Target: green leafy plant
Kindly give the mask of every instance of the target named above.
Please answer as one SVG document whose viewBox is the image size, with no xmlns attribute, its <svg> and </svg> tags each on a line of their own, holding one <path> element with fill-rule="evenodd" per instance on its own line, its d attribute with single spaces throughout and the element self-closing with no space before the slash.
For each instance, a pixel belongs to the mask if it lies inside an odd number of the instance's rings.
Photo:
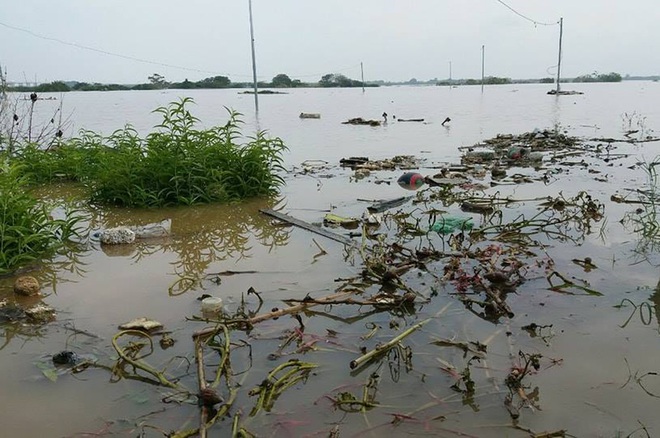
<svg viewBox="0 0 660 438">
<path fill-rule="evenodd" d="M 258 132 L 244 144 L 239 143 L 242 139 L 240 113 L 229 110 L 229 119 L 225 125 L 204 129 L 197 129 L 198 119 L 186 108 L 193 101 L 187 98 L 154 110 L 162 116 L 162 121 L 152 133 L 142 138 L 130 125 L 106 137 L 89 131 L 82 131 L 81 136 L 47 149 L 33 143 L 26 143 L 16 154 L 34 182 L 47 182 L 57 180 L 79 181 L 87 187 L 92 201 L 101 204 L 136 207 L 152 207 L 234 201 L 249 198 L 274 194 L 283 183 L 280 173 L 283 169 L 282 152 L 287 149 L 281 139 L 268 137 L 264 131 Z"/>
<path fill-rule="evenodd" d="M 64 219 L 55 219 L 51 217 L 51 209 L 36 198 L 30 195 L 28 191 L 28 180 L 25 176 L 21 176 L 22 170 L 18 165 L 10 165 L 5 159 L 0 165 L 0 275 L 7 274 L 19 267 L 54 253 L 63 248 L 66 243 L 79 234 L 77 228 L 80 217 L 75 211 L 65 212 Z"/>
<path fill-rule="evenodd" d="M 660 198 L 658 192 L 658 172 L 656 167 L 660 164 L 660 157 L 656 157 L 652 162 L 644 162 L 640 165 L 646 174 L 647 180 L 646 187 L 637 190 L 639 198 L 636 202 L 640 205 L 635 211 L 627 212 L 621 222 L 631 228 L 632 231 L 640 236 L 640 239 L 637 251 L 641 253 L 646 253 L 652 251 L 656 251 L 660 246 L 660 214 L 658 210 Z"/>
</svg>

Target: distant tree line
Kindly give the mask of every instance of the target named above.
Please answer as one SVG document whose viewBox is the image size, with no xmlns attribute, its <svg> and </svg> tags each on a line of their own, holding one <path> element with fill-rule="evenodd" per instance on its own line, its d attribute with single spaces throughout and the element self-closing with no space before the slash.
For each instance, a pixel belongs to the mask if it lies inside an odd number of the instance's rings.
<svg viewBox="0 0 660 438">
<path fill-rule="evenodd" d="M 236 88 L 249 88 L 253 87 L 253 82 L 232 82 L 228 76 L 215 76 L 196 81 L 185 80 L 181 82 L 168 82 L 161 74 L 155 73 L 147 78 L 149 82 L 135 85 L 131 85 L 57 81 L 33 86 L 9 86 L 7 91 L 32 92 L 101 91 L 126 90 L 188 89 L 213 89 Z M 337 87 L 377 87 L 381 85 L 406 84 L 413 85 L 433 84 L 446 86 L 453 85 L 481 85 L 482 81 L 478 79 L 433 80 L 425 82 L 414 79 L 404 82 L 392 82 L 376 81 L 367 83 L 349 78 L 342 74 L 332 73 L 323 75 L 318 82 L 305 83 L 297 79 L 291 79 L 288 75 L 281 73 L 272 78 L 270 82 L 258 81 L 258 87 L 262 88 Z M 571 79 L 563 78 L 561 82 L 622 82 L 622 76 L 618 73 L 613 72 L 605 74 L 596 72 Z M 539 79 L 522 79 L 514 80 L 504 77 L 489 76 L 483 79 L 483 85 L 493 85 L 519 83 L 554 83 L 556 79 L 548 77 Z"/>
<path fill-rule="evenodd" d="M 482 79 L 458 79 L 456 80 L 452 80 L 438 81 L 437 85 L 482 85 Z M 485 85 L 489 85 L 510 84 L 514 82 L 511 78 L 501 77 L 489 76 L 484 78 L 483 83 Z"/>
<path fill-rule="evenodd" d="M 622 82 L 622 77 L 620 74 L 613 72 L 605 74 L 600 74 L 594 71 L 594 73 L 586 75 L 579 76 L 573 79 L 573 82 Z"/>
<path fill-rule="evenodd" d="M 236 88 L 249 88 L 253 87 L 253 82 L 232 82 L 228 76 L 215 76 L 206 78 L 199 81 L 191 81 L 187 79 L 181 82 L 168 82 L 161 74 L 155 73 L 147 77 L 148 83 L 132 85 L 92 83 L 71 81 L 71 82 L 58 81 L 32 86 L 18 86 L 8 87 L 8 91 L 31 92 L 57 92 L 82 91 L 144 90 L 175 89 L 213 89 Z M 272 78 L 271 82 L 259 81 L 258 88 L 288 88 L 311 87 L 362 87 L 363 83 L 340 74 L 329 74 L 322 76 L 319 82 L 313 83 L 305 83 L 297 79 L 291 79 L 288 75 L 281 73 Z M 366 84 L 363 86 L 379 86 L 376 84 Z"/>
<path fill-rule="evenodd" d="M 606 74 L 600 74 L 596 72 L 591 74 L 579 76 L 573 79 L 567 78 L 562 78 L 560 82 L 565 83 L 574 82 L 578 83 L 585 82 L 622 82 L 622 77 L 620 74 L 613 72 Z M 550 84 L 555 83 L 556 79 L 549 77 L 538 79 L 514 79 L 490 76 L 484 79 L 484 85 L 512 84 L 537 83 Z M 482 81 L 479 79 L 455 79 L 453 80 L 438 80 L 436 85 L 444 86 L 455 85 L 481 85 Z"/>
</svg>

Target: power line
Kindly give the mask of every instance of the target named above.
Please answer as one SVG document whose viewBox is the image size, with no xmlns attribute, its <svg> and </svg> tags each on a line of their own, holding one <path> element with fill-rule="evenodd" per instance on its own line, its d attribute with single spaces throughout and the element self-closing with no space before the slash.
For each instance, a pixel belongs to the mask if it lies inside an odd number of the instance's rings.
<svg viewBox="0 0 660 438">
<path fill-rule="evenodd" d="M 217 75 L 224 75 L 230 77 L 247 78 L 251 78 L 251 75 L 239 74 L 233 74 L 222 72 L 187 67 L 151 60 L 136 57 L 117 53 L 80 44 L 63 40 L 53 37 L 42 35 L 27 29 L 0 22 L 0 26 L 25 33 L 36 38 L 54 42 L 84 50 L 137 62 L 164 67 L 199 73 Z M 288 76 L 296 78 L 317 77 L 329 73 L 327 72 L 302 75 L 297 75 L 289 74 Z M 357 68 L 360 63 L 339 69 L 329 69 L 334 73 L 339 73 Z M 267 79 L 264 75 L 261 79 Z"/>
<path fill-rule="evenodd" d="M 201 73 L 218 75 L 220 74 L 237 77 L 249 77 L 249 75 L 230 75 L 226 73 L 180 66 L 136 57 L 112 52 L 76 43 L 65 41 L 60 39 L 39 34 L 27 29 L 14 26 L 1 22 L 0 25 L 13 30 L 23 32 L 37 38 L 55 42 L 65 45 L 102 54 L 121 58 L 133 61 L 170 68 Z"/>
<path fill-rule="evenodd" d="M 532 22 L 534 25 L 553 26 L 559 24 L 559 22 L 548 23 L 544 22 L 540 22 L 532 19 L 524 15 L 513 8 L 501 0 L 495 0 L 510 10 L 517 15 L 528 21 Z"/>
</svg>

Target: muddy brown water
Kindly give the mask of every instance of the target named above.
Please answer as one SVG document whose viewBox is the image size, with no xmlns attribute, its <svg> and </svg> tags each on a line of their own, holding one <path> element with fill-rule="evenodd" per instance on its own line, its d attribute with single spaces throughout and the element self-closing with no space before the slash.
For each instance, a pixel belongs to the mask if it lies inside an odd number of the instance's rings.
<svg viewBox="0 0 660 438">
<path fill-rule="evenodd" d="M 500 133 L 520 133 L 561 123 L 571 135 L 620 138 L 627 125 L 649 131 L 659 124 L 657 83 L 627 83 L 608 85 L 583 85 L 584 96 L 549 97 L 541 86 L 492 87 L 480 94 L 477 88 L 382 88 L 362 94 L 352 90 L 295 90 L 289 95 L 263 96 L 259 118 L 250 113 L 251 98 L 228 92 L 193 92 L 205 124 L 223 118 L 222 104 L 244 112 L 247 129 L 265 128 L 288 143 L 286 184 L 278 198 L 238 204 L 152 210 L 94 210 L 92 228 L 145 224 L 172 219 L 172 236 L 108 250 L 92 238 L 71 257 L 60 257 L 31 272 L 44 284 L 42 301 L 56 309 L 56 320 L 43 326 L 6 324 L 0 329 L 0 392 L 2 436 L 152 436 L 198 426 L 199 408 L 194 402 L 163 403 L 170 391 L 137 380 L 112 380 L 108 369 L 90 368 L 76 374 L 52 366 L 51 355 L 67 349 L 111 367 L 117 357 L 110 343 L 120 324 L 143 315 L 161 321 L 176 343 L 166 350 L 155 344 L 154 353 L 144 360 L 195 390 L 196 384 L 192 333 L 208 325 L 188 319 L 201 313 L 198 298 L 205 293 L 223 298 L 227 312 L 235 312 L 250 286 L 266 300 L 260 312 L 283 307 L 282 299 L 333 294 L 342 279 L 357 276 L 363 267 L 359 255 L 338 243 L 298 228 L 277 226 L 259 208 L 278 208 L 301 220 L 319 224 L 328 210 L 343 216 L 360 216 L 370 201 L 420 193 L 401 190 L 395 182 L 401 171 L 378 171 L 361 180 L 337 165 L 339 158 L 355 154 L 383 158 L 406 152 L 427 159 L 419 171 L 429 175 L 437 164 L 458 161 L 458 149 Z M 523 199 L 562 194 L 568 199 L 584 189 L 605 205 L 605 214 L 588 235 L 570 229 L 577 242 L 538 236 L 545 246 L 526 261 L 541 264 L 552 258 L 555 270 L 603 294 L 595 297 L 572 289 L 570 294 L 550 290 L 544 268 L 530 269 L 526 281 L 506 300 L 516 316 L 493 323 L 469 311 L 457 298 L 455 285 L 428 274 L 443 274 L 443 260 L 405 274 L 406 284 L 430 301 L 416 304 L 413 311 L 372 311 L 370 306 L 323 305 L 301 315 L 305 326 L 302 345 L 289 344 L 279 358 L 272 357 L 299 322 L 288 316 L 262 322 L 250 332 L 232 331 L 232 368 L 241 387 L 230 414 L 241 412 L 241 425 L 258 436 L 328 436 L 336 424 L 342 436 L 437 436 L 520 437 L 563 430 L 575 437 L 656 436 L 660 431 L 657 409 L 660 326 L 655 308 L 660 305 L 658 251 L 642 251 L 643 239 L 618 221 L 637 206 L 613 203 L 609 196 L 642 186 L 647 179 L 636 162 L 655 157 L 659 143 L 616 144 L 616 158 L 587 155 L 587 167 L 546 164 L 545 168 L 563 168 L 550 182 L 493 187 L 485 191 Z M 64 96 L 64 105 L 73 107 L 76 127 L 110 131 L 130 120 L 142 131 L 155 123 L 148 111 L 177 97 L 175 93 L 77 93 Z M 270 412 L 248 416 L 257 398 L 248 394 L 275 366 L 294 358 L 319 365 L 306 379 L 283 392 Z M 515 424 L 505 406 L 507 374 L 521 361 L 518 352 L 541 355 L 539 370 L 523 379 L 527 392 L 539 398 L 522 408 Z M 413 350 L 410 370 L 401 357 L 392 355 L 352 372 L 349 366 L 363 347 L 370 349 L 429 317 L 429 322 L 402 342 Z M 475 390 L 471 397 L 452 388 L 471 357 L 458 348 L 432 344 L 439 339 L 487 344 L 487 355 L 469 366 Z M 347 413 L 331 403 L 344 391 L 361 399 L 365 384 L 374 373 L 379 375 L 374 408 Z M 345 126 L 338 122 L 353 117 L 377 118 L 384 110 L 400 117 L 426 117 L 428 124 L 390 124 L 380 128 Z M 538 211 L 535 202 L 518 202 L 503 209 L 507 220 Z M 327 160 L 330 169 L 305 176 L 297 171 L 306 159 Z M 230 436 L 231 417 L 211 428 L 208 436 Z M 13 299 L 10 277 L 0 280 L 0 298 Z M 587 272 L 571 260 L 590 257 L 598 268 Z M 301 111 L 322 113 L 321 120 L 298 120 Z M 72 194 L 67 187 L 56 187 L 47 195 L 56 198 Z M 533 335 L 521 328 L 531 323 L 550 326 Z M 219 356 L 210 350 L 205 357 L 210 373 Z M 255 295 L 245 295 L 249 308 L 258 307 Z M 453 116 L 450 130 L 440 125 L 446 115 Z M 436 207 L 457 214 L 457 205 Z M 472 215 L 477 228 L 485 225 L 479 215 Z M 519 173 L 538 174 L 531 168 L 518 168 Z M 372 338 L 362 339 L 375 327 L 379 327 Z M 427 243 L 413 238 L 410 247 Z M 434 235 L 433 244 L 442 246 L 442 239 Z M 416 210 L 409 203 L 402 210 Z"/>
</svg>

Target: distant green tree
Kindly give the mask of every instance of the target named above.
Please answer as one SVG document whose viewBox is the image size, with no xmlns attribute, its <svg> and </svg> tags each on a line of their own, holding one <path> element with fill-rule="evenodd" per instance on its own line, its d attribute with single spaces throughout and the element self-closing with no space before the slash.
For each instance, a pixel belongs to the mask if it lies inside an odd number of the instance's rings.
<svg viewBox="0 0 660 438">
<path fill-rule="evenodd" d="M 206 78 L 196 83 L 198 86 L 198 88 L 229 88 L 231 85 L 231 81 L 228 77 L 224 76 L 216 76 L 212 77 Z"/>
<path fill-rule="evenodd" d="M 544 78 L 543 78 L 538 82 L 545 84 L 550 84 L 555 82 L 556 81 L 552 78 L 548 77 Z"/>
<path fill-rule="evenodd" d="M 153 87 L 155 89 L 162 89 L 167 87 L 168 83 L 166 82 L 165 77 L 157 73 L 152 74 L 154 75 L 148 76 L 148 79 L 150 83 Z"/>
<path fill-rule="evenodd" d="M 594 72 L 594 73 L 586 75 L 582 75 L 577 77 L 573 79 L 573 82 L 584 82 L 588 83 L 597 82 L 621 82 L 622 78 L 619 73 L 613 72 L 606 74 L 599 74 L 598 72 Z"/>
<path fill-rule="evenodd" d="M 272 87 L 283 88 L 289 88 L 293 86 L 293 82 L 289 76 L 285 74 L 279 74 L 274 77 L 273 78 L 271 82 Z"/>
<path fill-rule="evenodd" d="M 362 82 L 350 79 L 345 76 L 341 74 L 327 74 L 323 76 L 319 82 L 320 87 L 360 87 L 363 85 Z"/>
<path fill-rule="evenodd" d="M 512 79 L 508 78 L 498 77 L 490 76 L 489 76 L 484 78 L 484 84 L 491 85 L 510 84 Z"/>
<path fill-rule="evenodd" d="M 172 83 L 169 88 L 180 89 L 190 89 L 197 88 L 197 83 L 189 81 L 187 78 L 182 82 L 178 83 Z"/>
<path fill-rule="evenodd" d="M 57 81 L 45 84 L 41 84 L 34 88 L 34 91 L 39 92 L 66 92 L 71 91 L 71 88 L 62 81 Z"/>
</svg>

